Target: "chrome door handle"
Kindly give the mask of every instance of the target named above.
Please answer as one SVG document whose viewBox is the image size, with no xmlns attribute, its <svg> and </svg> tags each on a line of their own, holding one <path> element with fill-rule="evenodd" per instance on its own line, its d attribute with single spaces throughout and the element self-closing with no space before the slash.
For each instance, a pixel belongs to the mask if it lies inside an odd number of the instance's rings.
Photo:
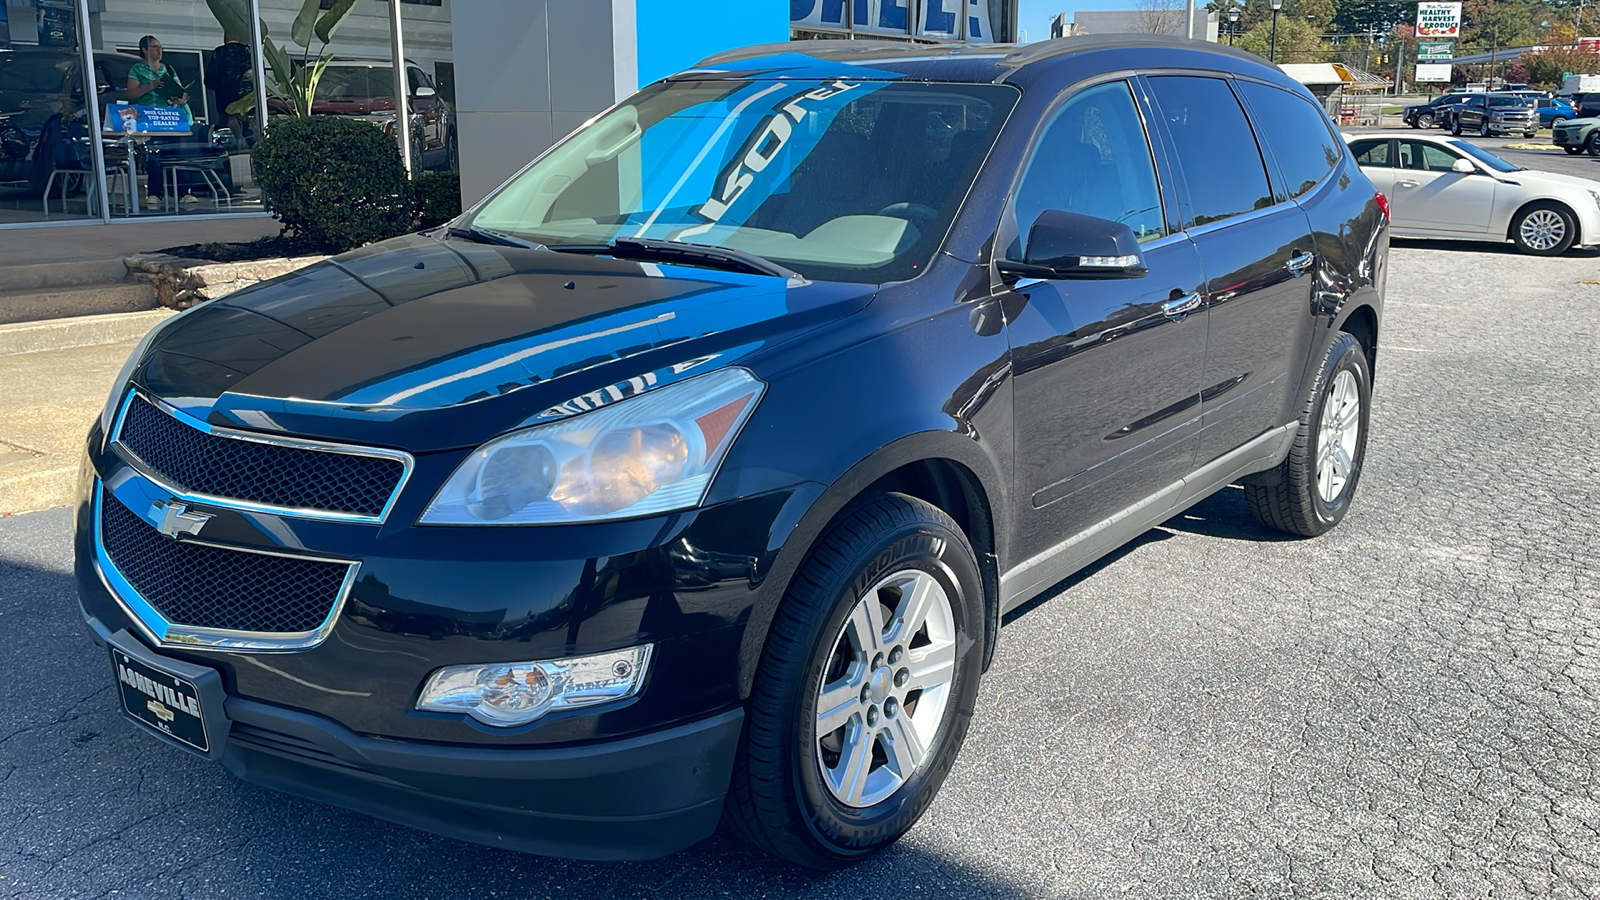
<svg viewBox="0 0 1600 900">
<path fill-rule="evenodd" d="M 1286 268 L 1297 277 L 1304 274 L 1315 261 L 1315 255 L 1308 252 L 1301 252 L 1291 257 L 1287 263 Z"/>
<path fill-rule="evenodd" d="M 1162 304 L 1160 309 L 1164 315 L 1173 318 L 1180 318 L 1199 309 L 1203 302 L 1200 292 L 1193 292 Z"/>
<path fill-rule="evenodd" d="M 1406 188 L 1415 187 L 1419 184 L 1414 181 L 1401 181 L 1396 183 L 1398 187 L 1404 187 Z"/>
</svg>

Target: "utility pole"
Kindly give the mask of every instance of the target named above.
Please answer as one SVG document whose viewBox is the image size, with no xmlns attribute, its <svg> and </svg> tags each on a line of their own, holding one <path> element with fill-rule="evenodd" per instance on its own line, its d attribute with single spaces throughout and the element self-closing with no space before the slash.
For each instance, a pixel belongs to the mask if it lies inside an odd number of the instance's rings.
<svg viewBox="0 0 1600 900">
<path fill-rule="evenodd" d="M 1284 0 L 1269 0 L 1271 8 L 1272 16 L 1269 56 L 1269 61 L 1275 63 L 1276 47 L 1276 37 L 1278 17 Z"/>
<path fill-rule="evenodd" d="M 1192 39 L 1194 35 L 1196 16 L 1196 0 L 1187 0 L 1187 28 L 1185 36 Z"/>
</svg>

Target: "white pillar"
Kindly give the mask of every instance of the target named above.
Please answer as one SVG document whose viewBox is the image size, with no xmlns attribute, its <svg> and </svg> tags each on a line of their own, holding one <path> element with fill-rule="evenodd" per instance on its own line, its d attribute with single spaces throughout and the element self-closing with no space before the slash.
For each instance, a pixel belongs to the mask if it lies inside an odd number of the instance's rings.
<svg viewBox="0 0 1600 900">
<path fill-rule="evenodd" d="M 474 0 L 451 3 L 457 103 L 457 130 L 464 205 L 472 205 L 554 143 L 599 112 L 636 90 L 638 73 L 635 0 Z"/>
</svg>

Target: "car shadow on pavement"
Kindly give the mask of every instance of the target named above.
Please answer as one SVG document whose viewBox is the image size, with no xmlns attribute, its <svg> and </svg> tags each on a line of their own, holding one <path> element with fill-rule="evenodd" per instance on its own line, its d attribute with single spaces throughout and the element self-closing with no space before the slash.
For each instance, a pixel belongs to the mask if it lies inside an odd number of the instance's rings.
<svg viewBox="0 0 1600 900">
<path fill-rule="evenodd" d="M 1158 527 L 1146 531 L 1082 569 L 1069 576 L 1006 614 L 1002 618 L 1002 626 L 1006 626 L 1106 569 L 1141 547 L 1172 538 L 1172 534 Z"/>
<path fill-rule="evenodd" d="M 868 896 L 890 882 L 971 898 L 1015 898 L 1027 893 L 1001 875 L 959 859 L 953 849 L 918 841 L 918 828 L 885 853 L 838 873 L 812 873 L 770 858 L 723 831 L 674 856 L 648 862 L 598 863 L 551 859 L 460 842 L 238 781 L 218 765 L 161 744 L 124 719 L 117 706 L 108 657 L 90 639 L 82 623 L 71 576 L 39 565 L 64 568 L 70 523 L 64 509 L 10 520 L 0 532 L 0 619 L 13 639 L 0 643 L 0 679 L 14 696 L 0 733 L 0 894 L 15 897 L 89 896 L 263 898 L 379 897 L 632 897 L 669 895 L 675 900 L 736 895 L 772 898 Z"/>
<path fill-rule="evenodd" d="M 1509 242 L 1493 242 L 1439 239 L 1425 239 L 1392 237 L 1392 247 L 1398 247 L 1424 249 L 1439 249 L 1483 253 L 1497 253 L 1513 256 L 1522 255 L 1515 245 Z M 1566 250 L 1561 256 L 1582 259 L 1591 259 L 1600 258 L 1600 247 L 1585 247 Z"/>
<path fill-rule="evenodd" d="M 1264 543 L 1270 543 L 1300 540 L 1304 538 L 1268 529 L 1261 525 L 1250 511 L 1243 488 L 1234 483 L 1161 524 L 1157 528 L 1207 537 Z"/>
</svg>

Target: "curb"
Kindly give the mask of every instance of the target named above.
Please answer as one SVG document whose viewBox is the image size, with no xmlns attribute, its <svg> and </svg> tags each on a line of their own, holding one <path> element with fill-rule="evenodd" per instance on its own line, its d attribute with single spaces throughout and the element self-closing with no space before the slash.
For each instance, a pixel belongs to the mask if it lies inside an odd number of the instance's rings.
<svg viewBox="0 0 1600 900">
<path fill-rule="evenodd" d="M 152 327 L 176 313 L 168 308 L 127 313 L 113 313 L 0 325 L 0 355 L 11 355 L 135 341 L 143 337 Z"/>
</svg>

